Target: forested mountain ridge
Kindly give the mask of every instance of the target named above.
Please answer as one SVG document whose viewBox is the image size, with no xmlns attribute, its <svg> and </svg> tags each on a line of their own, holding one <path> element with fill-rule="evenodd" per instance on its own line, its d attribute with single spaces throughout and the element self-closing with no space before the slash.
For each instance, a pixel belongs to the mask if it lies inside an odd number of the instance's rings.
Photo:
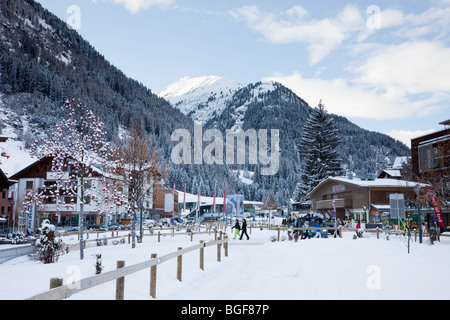
<svg viewBox="0 0 450 320">
<path fill-rule="evenodd" d="M 228 194 L 239 193 L 251 200 L 262 200 L 270 188 L 274 191 L 279 204 L 287 204 L 297 184 L 300 162 L 296 151 L 304 123 L 313 109 L 307 103 L 281 84 L 270 82 L 259 82 L 247 85 L 241 85 L 234 81 L 223 81 L 224 88 L 216 87 L 199 95 L 194 95 L 198 101 L 183 109 L 183 104 L 190 103 L 189 99 L 172 104 L 160 97 L 137 81 L 129 78 L 109 62 L 75 31 L 68 28 L 67 24 L 32 0 L 1 0 L 0 8 L 0 107 L 8 111 L 0 121 L 11 123 L 17 132 L 17 136 L 27 144 L 32 143 L 39 136 L 48 134 L 61 119 L 62 115 L 60 108 L 67 99 L 79 99 L 97 114 L 104 123 L 110 139 L 138 120 L 160 147 L 164 158 L 170 159 L 172 147 L 171 136 L 175 129 L 184 128 L 192 131 L 193 120 L 203 119 L 204 128 L 233 129 L 280 129 L 280 144 L 281 150 L 280 169 L 275 176 L 261 176 L 258 165 L 229 166 L 223 165 L 173 165 L 168 186 L 176 185 L 180 191 L 185 184 L 188 192 L 196 193 L 200 184 L 203 195 L 211 195 L 217 184 L 217 195 L 222 195 L 226 184 Z M 410 153 L 407 147 L 387 136 L 361 129 L 343 117 L 333 115 L 343 140 L 340 150 L 346 169 L 374 172 L 389 165 L 395 156 L 402 156 Z M 236 171 L 246 178 L 245 183 L 236 177 Z M 211 85 L 211 79 L 203 79 Z"/>
<path fill-rule="evenodd" d="M 110 138 L 116 136 L 120 126 L 127 128 L 136 120 L 141 121 L 144 129 L 160 139 L 159 143 L 167 147 L 170 141 L 170 132 L 181 126 L 192 126 L 192 122 L 180 112 L 176 110 L 165 100 L 160 98 L 141 84 L 125 75 L 110 63 L 74 30 L 69 29 L 67 24 L 32 0 L 1 0 L 0 5 L 0 92 L 4 94 L 5 104 L 19 113 L 29 115 L 44 131 L 52 128 L 61 116 L 60 109 L 66 99 L 79 99 L 97 114 L 104 121 Z"/>
<path fill-rule="evenodd" d="M 280 129 L 280 148 L 281 154 L 279 172 L 273 176 L 263 176 L 259 174 L 259 166 L 245 165 L 232 167 L 244 173 L 244 177 L 252 177 L 253 184 L 241 185 L 240 191 L 249 198 L 261 200 L 264 196 L 265 190 L 272 189 L 282 204 L 286 204 L 299 180 L 299 175 L 301 163 L 297 150 L 303 130 L 303 126 L 308 119 L 313 109 L 309 104 L 299 97 L 291 90 L 279 83 L 268 81 L 262 81 L 237 88 L 234 93 L 222 97 L 212 92 L 210 96 L 204 96 L 204 101 L 198 103 L 198 112 L 201 112 L 204 105 L 213 101 L 217 105 L 222 106 L 213 117 L 202 123 L 205 129 L 215 128 L 220 130 L 224 135 L 227 129 L 241 130 L 256 129 Z M 362 129 L 344 117 L 331 114 L 342 141 L 338 148 L 342 161 L 343 169 L 351 171 L 377 174 L 382 170 L 392 165 L 394 160 L 398 156 L 405 156 L 409 154 L 409 148 L 402 143 L 386 135 Z M 192 101 L 186 98 L 174 105 L 181 110 L 186 110 L 184 104 L 188 105 L 190 112 L 185 114 L 195 119 L 201 118 L 196 112 Z M 205 91 L 204 88 L 198 88 L 199 91 Z M 192 96 L 196 95 L 191 91 Z"/>
<path fill-rule="evenodd" d="M 303 130 L 303 126 L 315 106 L 311 106 L 291 90 L 279 83 L 268 81 L 262 81 L 237 88 L 233 94 L 223 97 L 217 97 L 212 91 L 210 97 L 206 96 L 202 102 L 198 102 L 200 111 L 202 105 L 208 101 L 224 99 L 219 103 L 225 107 L 217 110 L 217 114 L 204 122 L 205 128 L 216 128 L 224 132 L 228 129 L 280 129 L 280 142 L 281 156 L 286 160 L 297 161 L 297 147 Z M 333 114 L 331 115 L 343 141 L 338 150 L 342 156 L 344 167 L 348 170 L 358 170 L 373 173 L 380 171 L 392 164 L 395 157 L 409 154 L 409 148 L 402 143 L 384 134 L 363 129 L 351 122 L 347 118 Z M 184 104 L 190 105 L 190 110 L 194 109 L 191 101 L 179 101 L 175 106 L 183 111 Z M 195 119 L 199 118 L 195 112 L 190 111 L 187 115 Z"/>
</svg>

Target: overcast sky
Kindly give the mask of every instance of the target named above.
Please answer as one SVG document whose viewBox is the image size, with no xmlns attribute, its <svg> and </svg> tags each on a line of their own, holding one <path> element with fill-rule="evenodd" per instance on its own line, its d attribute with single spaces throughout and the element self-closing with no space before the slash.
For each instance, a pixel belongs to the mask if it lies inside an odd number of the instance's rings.
<svg viewBox="0 0 450 320">
<path fill-rule="evenodd" d="M 329 112 L 345 116 L 363 128 L 388 134 L 410 145 L 409 138 L 443 129 L 439 122 L 450 119 L 450 0 L 357 1 L 327 0 L 304 1 L 206 0 L 37 0 L 47 9 L 69 23 L 108 60 L 130 77 L 139 81 L 155 92 L 186 76 L 216 75 L 236 80 L 245 85 L 267 79 L 278 81 L 290 88 L 312 106 L 316 106 L 321 98 Z"/>
</svg>

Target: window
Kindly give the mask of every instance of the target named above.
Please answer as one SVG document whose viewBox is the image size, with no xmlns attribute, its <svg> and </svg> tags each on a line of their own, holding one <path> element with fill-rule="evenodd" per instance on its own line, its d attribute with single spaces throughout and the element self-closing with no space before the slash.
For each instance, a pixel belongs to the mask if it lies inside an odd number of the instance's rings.
<svg viewBox="0 0 450 320">
<path fill-rule="evenodd" d="M 32 190 L 33 188 L 33 181 L 26 181 L 26 189 L 28 190 Z"/>
<path fill-rule="evenodd" d="M 447 136 L 426 142 L 418 146 L 419 168 L 420 172 L 424 172 L 432 170 L 448 168 L 450 165 L 450 156 L 449 151 L 450 138 Z"/>
</svg>

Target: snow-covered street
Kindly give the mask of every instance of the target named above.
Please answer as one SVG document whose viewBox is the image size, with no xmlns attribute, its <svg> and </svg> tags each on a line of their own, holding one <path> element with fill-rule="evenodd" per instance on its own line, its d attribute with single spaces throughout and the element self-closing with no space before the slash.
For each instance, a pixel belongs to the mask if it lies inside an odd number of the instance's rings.
<svg viewBox="0 0 450 320">
<path fill-rule="evenodd" d="M 447 285 L 450 281 L 449 269 L 450 265 L 450 238 L 444 237 L 434 245 L 429 245 L 427 237 L 422 244 L 412 241 L 409 255 L 404 240 L 393 235 L 388 242 L 382 236 L 378 240 L 375 234 L 365 234 L 363 238 L 353 240 L 353 232 L 345 232 L 342 239 L 334 238 L 288 241 L 286 232 L 281 232 L 281 238 L 286 241 L 270 242 L 271 236 L 276 235 L 276 231 L 253 229 L 249 240 L 234 240 L 228 227 L 230 241 L 228 258 L 223 255 L 221 263 L 216 260 L 216 247 L 205 248 L 205 271 L 200 270 L 198 251 L 183 255 L 183 278 L 181 283 L 176 278 L 176 259 L 158 265 L 156 299 L 163 300 L 286 300 L 317 299 L 450 299 Z M 13 259 L 0 265 L 0 272 L 8 276 L 2 278 L 0 299 L 26 299 L 36 294 L 48 290 L 50 278 L 56 277 L 63 278 L 65 284 L 79 274 L 83 279 L 95 275 L 95 254 L 102 253 L 104 272 L 116 269 L 116 260 L 125 260 L 127 266 L 149 259 L 152 253 L 161 255 L 176 251 L 179 246 L 185 248 L 197 244 L 201 240 L 209 241 L 214 240 L 214 233 L 210 235 L 194 235 L 194 242 L 187 235 L 165 236 L 159 244 L 156 237 L 144 237 L 143 243 L 138 243 L 133 250 L 129 244 L 90 247 L 85 250 L 85 259 L 80 261 L 77 249 L 62 256 L 56 264 L 46 264 L 31 261 L 25 257 Z M 149 295 L 150 271 L 144 270 L 125 278 L 125 299 L 139 300 L 152 299 Z M 115 300 L 115 280 L 106 284 L 73 295 L 70 299 L 97 300 Z M 67 241 L 76 241 L 76 236 Z"/>
</svg>

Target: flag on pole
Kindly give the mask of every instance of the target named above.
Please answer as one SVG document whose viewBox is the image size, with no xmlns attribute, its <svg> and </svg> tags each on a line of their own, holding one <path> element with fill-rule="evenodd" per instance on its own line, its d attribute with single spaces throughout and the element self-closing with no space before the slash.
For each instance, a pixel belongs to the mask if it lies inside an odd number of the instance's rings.
<svg viewBox="0 0 450 320">
<path fill-rule="evenodd" d="M 174 205 L 172 209 L 172 215 L 174 215 L 175 211 L 175 202 L 176 204 L 175 200 L 176 184 L 174 184 L 173 193 L 173 197 Z"/>
<path fill-rule="evenodd" d="M 226 187 L 225 185 L 224 194 L 223 208 L 223 212 L 227 213 L 226 212 Z"/>
<path fill-rule="evenodd" d="M 200 186 L 199 184 L 198 191 L 198 197 L 197 206 L 196 210 L 199 211 L 200 209 Z"/>
<path fill-rule="evenodd" d="M 435 191 L 431 186 L 426 186 L 427 191 L 430 198 L 436 215 L 437 221 L 441 227 L 445 228 L 445 224 L 441 208 L 438 201 Z"/>
<path fill-rule="evenodd" d="M 216 186 L 215 184 L 214 191 L 214 196 L 212 209 L 212 213 L 216 212 L 215 211 L 216 194 Z"/>
<path fill-rule="evenodd" d="M 183 208 L 183 214 L 185 210 L 186 198 L 186 186 L 184 186 L 184 193 Z"/>
</svg>

